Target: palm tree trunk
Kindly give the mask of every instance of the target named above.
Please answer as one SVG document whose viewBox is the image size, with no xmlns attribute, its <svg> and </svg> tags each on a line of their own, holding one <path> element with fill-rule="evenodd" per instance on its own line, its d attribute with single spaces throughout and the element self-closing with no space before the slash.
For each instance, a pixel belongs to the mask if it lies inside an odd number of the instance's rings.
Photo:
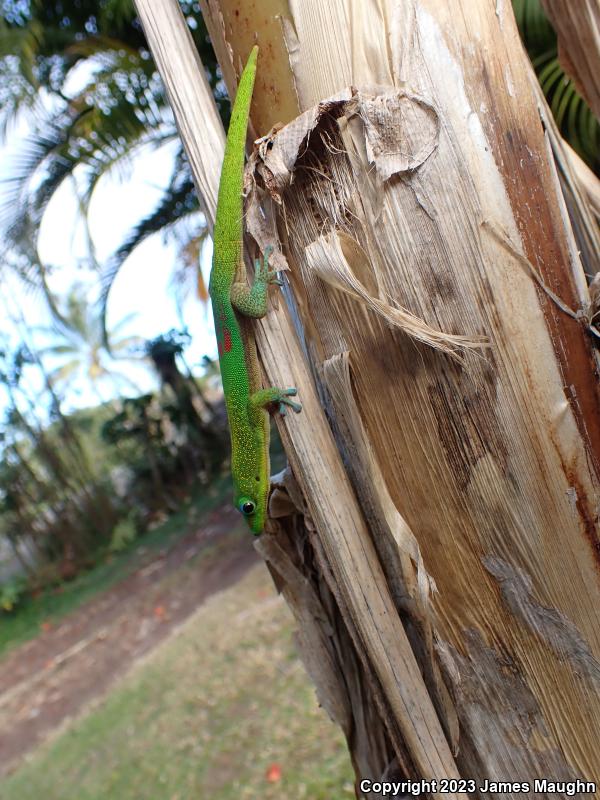
<svg viewBox="0 0 600 800">
<path fill-rule="evenodd" d="M 268 2 L 256 17 L 242 0 L 203 0 L 203 12 L 228 85 L 256 39 L 261 47 L 252 120 L 258 134 L 283 121 L 261 141 L 250 162 L 252 192 L 246 210 L 249 255 L 275 244 L 272 265 L 289 269 L 289 305 L 279 303 L 257 327 L 259 351 L 270 385 L 298 385 L 304 414 L 278 423 L 293 470 L 271 496 L 277 522 L 259 544 L 297 618 L 303 654 L 324 706 L 346 733 L 357 774 L 357 797 L 362 779 L 400 778 L 526 781 L 600 780 L 596 740 L 600 724 L 600 601 L 598 507 L 600 460 L 600 414 L 596 354 L 589 328 L 589 295 L 510 4 L 452 0 L 307 3 Z M 149 41 L 183 119 L 186 115 L 171 54 L 185 45 L 167 40 L 177 2 L 136 0 Z M 188 149 L 193 167 L 202 170 L 197 147 Z M 555 796 L 550 787 L 536 786 L 537 797 Z M 472 796 L 485 795 L 478 785 L 465 787 Z"/>
</svg>

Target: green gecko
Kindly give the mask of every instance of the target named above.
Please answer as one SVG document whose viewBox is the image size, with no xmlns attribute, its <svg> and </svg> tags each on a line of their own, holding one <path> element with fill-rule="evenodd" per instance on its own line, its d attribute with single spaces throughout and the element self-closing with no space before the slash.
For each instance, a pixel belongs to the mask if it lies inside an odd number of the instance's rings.
<svg viewBox="0 0 600 800">
<path fill-rule="evenodd" d="M 252 50 L 240 79 L 228 131 L 221 173 L 213 238 L 214 254 L 209 286 L 217 338 L 221 372 L 231 437 L 234 504 L 246 519 L 253 534 L 262 533 L 266 519 L 270 476 L 268 407 L 278 405 L 280 414 L 285 415 L 286 405 L 299 413 L 302 406 L 289 398 L 297 393 L 297 389 L 261 388 L 260 373 L 253 328 L 250 318 L 260 318 L 266 315 L 268 285 L 281 285 L 276 272 L 269 269 L 268 262 L 271 249 L 266 247 L 263 258 L 255 261 L 255 277 L 251 288 L 247 285 L 243 256 L 243 174 L 246 134 L 255 76 L 258 50 L 256 45 Z"/>
</svg>

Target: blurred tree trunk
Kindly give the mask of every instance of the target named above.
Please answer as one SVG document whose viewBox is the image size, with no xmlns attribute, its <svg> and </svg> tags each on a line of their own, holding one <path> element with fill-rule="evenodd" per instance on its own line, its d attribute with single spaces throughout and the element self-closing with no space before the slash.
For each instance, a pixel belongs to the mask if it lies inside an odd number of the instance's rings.
<svg viewBox="0 0 600 800">
<path fill-rule="evenodd" d="M 255 134 L 267 134 L 255 148 L 248 171 L 247 248 L 249 259 L 268 244 L 276 246 L 270 263 L 288 271 L 290 289 L 256 328 L 267 384 L 299 387 L 304 413 L 278 422 L 293 471 L 280 479 L 271 497 L 272 527 L 258 545 L 298 620 L 300 648 L 325 708 L 346 734 L 360 789 L 360 779 L 451 778 L 528 781 L 600 780 L 597 740 L 600 723 L 600 595 L 598 508 L 600 456 L 600 406 L 588 290 L 510 4 L 454 0 L 304 3 L 268 0 L 257 10 L 248 0 L 202 0 L 203 13 L 230 91 L 253 42 L 261 46 L 252 117 Z M 194 130 L 190 75 L 175 0 L 137 0 L 138 9 L 171 97 L 199 185 L 205 161 Z M 537 787 L 536 797 L 556 796 L 550 788 Z M 471 797 L 486 794 L 468 785 Z"/>
<path fill-rule="evenodd" d="M 182 449 L 182 456 L 185 460 L 189 454 L 191 461 L 188 465 L 188 479 L 191 483 L 195 477 L 203 476 L 203 482 L 210 476 L 215 474 L 221 466 L 226 434 L 218 423 L 218 419 L 214 408 L 205 402 L 189 369 L 187 376 L 181 372 L 177 363 L 176 356 L 181 355 L 181 345 L 175 340 L 170 340 L 169 333 L 152 341 L 148 349 L 148 353 L 160 378 L 162 386 L 170 386 L 180 408 L 182 427 L 186 429 L 190 446 L 187 454 Z"/>
</svg>

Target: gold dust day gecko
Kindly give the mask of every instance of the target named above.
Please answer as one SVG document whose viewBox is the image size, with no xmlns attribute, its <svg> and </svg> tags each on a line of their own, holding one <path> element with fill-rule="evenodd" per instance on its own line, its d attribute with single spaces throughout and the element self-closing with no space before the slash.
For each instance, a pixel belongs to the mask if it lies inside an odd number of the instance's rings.
<svg viewBox="0 0 600 800">
<path fill-rule="evenodd" d="M 221 173 L 213 238 L 214 252 L 209 288 L 213 311 L 223 386 L 231 438 L 234 504 L 246 519 L 252 532 L 257 535 L 263 530 L 266 519 L 270 475 L 269 450 L 269 421 L 267 408 L 277 406 L 283 416 L 288 405 L 299 413 L 302 406 L 289 398 L 297 393 L 297 389 L 261 388 L 260 372 L 251 318 L 260 318 L 266 315 L 268 285 L 281 285 L 276 272 L 268 267 L 270 248 L 265 248 L 264 258 L 256 260 L 254 281 L 251 288 L 247 285 L 243 256 L 243 175 L 246 135 L 256 70 L 258 49 L 255 45 L 241 75 L 230 121 Z"/>
</svg>

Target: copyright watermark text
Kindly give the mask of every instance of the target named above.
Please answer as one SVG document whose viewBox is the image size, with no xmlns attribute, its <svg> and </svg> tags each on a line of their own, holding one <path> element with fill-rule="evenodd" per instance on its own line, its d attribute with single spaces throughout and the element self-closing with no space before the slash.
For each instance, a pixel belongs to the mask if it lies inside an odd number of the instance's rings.
<svg viewBox="0 0 600 800">
<path fill-rule="evenodd" d="M 469 794 L 474 792 L 495 794 L 500 793 L 518 793 L 527 794 L 531 792 L 573 796 L 577 794 L 594 794 L 597 790 L 596 783 L 582 780 L 568 781 L 554 781 L 546 779 L 537 779 L 531 782 L 491 781 L 487 780 L 479 781 L 471 779 L 440 779 L 413 781 L 409 780 L 396 782 L 388 781 L 374 781 L 364 778 L 360 783 L 360 789 L 366 795 L 373 793 L 380 794 L 391 798 L 406 795 L 416 796 L 435 793 L 444 794 Z"/>
</svg>

